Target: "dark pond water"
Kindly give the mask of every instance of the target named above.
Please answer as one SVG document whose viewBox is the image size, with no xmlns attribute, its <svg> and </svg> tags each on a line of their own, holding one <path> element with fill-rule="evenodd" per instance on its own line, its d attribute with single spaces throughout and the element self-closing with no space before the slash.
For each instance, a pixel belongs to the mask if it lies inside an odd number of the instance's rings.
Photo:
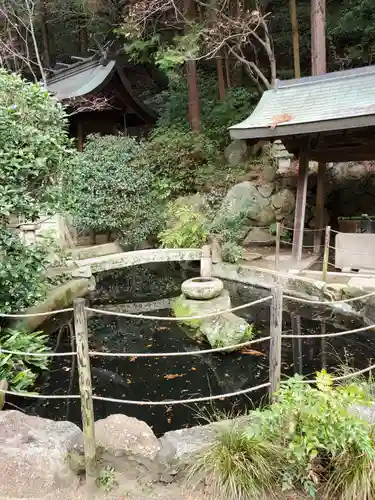
<svg viewBox="0 0 375 500">
<path fill-rule="evenodd" d="M 256 351 L 251 355 L 238 353 L 168 358 L 120 358 L 98 357 L 92 359 L 93 388 L 96 395 L 133 400 L 147 400 L 182 399 L 226 393 L 254 386 L 268 381 L 268 341 L 255 346 Z M 177 323 L 103 316 L 89 318 L 90 348 L 95 351 L 130 352 L 166 352 L 190 350 L 208 347 L 191 341 Z M 90 298 L 91 305 L 121 308 L 125 304 L 167 299 L 179 295 L 182 281 L 197 274 L 194 269 L 185 270 L 176 265 L 143 266 L 101 275 L 96 290 Z M 309 375 L 325 366 L 330 370 L 345 362 L 356 368 L 366 367 L 375 354 L 374 331 L 330 339 L 322 344 L 322 340 L 283 341 L 283 375 L 288 376 L 296 372 Z M 103 418 L 113 413 L 123 413 L 146 421 L 157 434 L 197 423 L 202 413 L 211 413 L 213 408 L 225 411 L 242 410 L 259 404 L 265 395 L 265 391 L 258 391 L 247 397 L 234 398 L 209 404 L 182 406 L 151 407 L 95 401 L 95 419 Z M 289 303 L 283 315 L 283 331 L 291 333 L 299 322 L 302 333 L 321 333 L 323 327 L 327 333 L 362 326 L 361 320 L 333 314 L 327 308 L 312 309 L 305 306 L 301 308 Z M 39 377 L 37 390 L 45 394 L 79 393 L 74 361 L 69 358 L 55 358 L 50 371 Z M 31 414 L 56 419 L 68 419 L 81 425 L 80 400 L 40 400 L 36 402 L 17 398 L 14 402 Z M 58 318 L 45 326 L 51 333 L 51 345 L 59 351 L 71 351 L 70 329 L 65 326 L 70 318 Z M 238 312 L 248 321 L 255 324 L 257 336 L 269 335 L 269 303 Z M 226 281 L 225 286 L 230 292 L 233 305 L 239 305 L 270 294 L 266 291 Z M 171 314 L 168 308 L 146 313 L 167 317 Z"/>
</svg>

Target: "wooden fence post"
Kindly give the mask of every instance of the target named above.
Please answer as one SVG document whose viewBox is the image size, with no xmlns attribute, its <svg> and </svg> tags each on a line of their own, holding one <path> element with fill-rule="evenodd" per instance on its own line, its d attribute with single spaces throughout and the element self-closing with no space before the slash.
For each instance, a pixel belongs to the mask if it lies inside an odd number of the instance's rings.
<svg viewBox="0 0 375 500">
<path fill-rule="evenodd" d="M 324 249 L 323 262 L 322 275 L 322 279 L 325 283 L 327 279 L 328 265 L 329 254 L 330 238 L 330 232 L 331 228 L 332 227 L 328 226 L 326 227 L 325 236 Z"/>
<path fill-rule="evenodd" d="M 85 462 L 86 472 L 86 485 L 89 490 L 94 490 L 97 477 L 96 450 L 96 445 L 94 425 L 94 415 L 92 393 L 91 375 L 88 340 L 87 313 L 85 307 L 86 301 L 82 298 L 74 299 L 74 320 L 77 354 L 77 366 L 79 378 L 79 383 L 81 399 L 81 405 L 84 445 Z"/>
<path fill-rule="evenodd" d="M 275 258 L 275 268 L 276 270 L 279 269 L 280 253 L 281 230 L 281 224 L 282 223 L 278 222 L 276 224 L 276 239 Z"/>
<path fill-rule="evenodd" d="M 205 245 L 202 247 L 202 251 L 200 267 L 200 276 L 203 277 L 211 277 L 212 275 L 212 266 L 211 249 L 210 245 Z"/>
<path fill-rule="evenodd" d="M 270 320 L 270 334 L 271 338 L 270 342 L 269 365 L 269 372 L 270 390 L 269 388 L 270 399 L 273 400 L 275 392 L 277 392 L 279 388 L 281 377 L 281 338 L 282 332 L 283 292 L 281 286 L 277 286 L 272 291 L 272 296 Z"/>
</svg>

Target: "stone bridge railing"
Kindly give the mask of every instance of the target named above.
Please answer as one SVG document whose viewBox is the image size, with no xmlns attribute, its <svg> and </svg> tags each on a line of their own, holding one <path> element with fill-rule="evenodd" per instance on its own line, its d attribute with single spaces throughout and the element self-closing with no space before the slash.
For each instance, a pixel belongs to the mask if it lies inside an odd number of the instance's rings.
<svg viewBox="0 0 375 500">
<path fill-rule="evenodd" d="M 190 261 L 201 261 L 201 276 L 210 276 L 212 263 L 210 246 L 206 245 L 199 249 L 150 249 L 119 253 L 97 257 L 74 261 L 78 268 L 73 274 L 87 277 L 100 272 L 112 270 L 143 264 L 157 262 Z"/>
</svg>

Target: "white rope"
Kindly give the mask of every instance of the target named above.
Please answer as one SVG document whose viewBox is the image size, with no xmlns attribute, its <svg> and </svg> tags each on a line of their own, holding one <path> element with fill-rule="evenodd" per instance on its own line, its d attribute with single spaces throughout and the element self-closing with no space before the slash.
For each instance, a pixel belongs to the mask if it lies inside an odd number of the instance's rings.
<svg viewBox="0 0 375 500">
<path fill-rule="evenodd" d="M 102 396 L 97 396 L 93 395 L 93 399 L 102 401 L 135 405 L 144 406 L 155 406 L 184 404 L 188 404 L 205 402 L 229 398 L 246 394 L 271 386 L 269 382 L 251 388 L 230 393 L 198 398 L 193 398 L 181 400 L 148 401 L 140 401 L 109 398 Z"/>
<path fill-rule="evenodd" d="M 363 374 L 371 371 L 375 369 L 375 365 L 371 365 L 371 366 L 365 369 L 361 370 L 341 376 L 331 378 L 332 382 L 342 381 L 347 379 L 356 377 Z M 298 381 L 302 383 L 316 384 L 318 380 L 314 379 L 308 380 L 301 379 L 303 380 Z M 288 382 L 284 380 L 285 381 L 281 381 L 281 384 L 284 384 Z"/>
<path fill-rule="evenodd" d="M 292 246 L 293 244 L 294 243 L 286 240 L 280 239 L 280 242 L 286 244 L 290 245 Z M 314 245 L 302 245 L 302 248 L 314 248 Z"/>
<path fill-rule="evenodd" d="M 11 318 L 23 318 L 36 317 L 52 315 L 68 312 L 72 312 L 74 308 L 69 308 L 65 309 L 57 310 L 46 312 L 45 312 L 30 314 L 26 313 L 22 314 L 11 314 L 13 313 L 8 314 L 4 313 L 0 313 L 0 317 Z"/>
<path fill-rule="evenodd" d="M 17 392 L 5 390 L 0 389 L 0 394 L 3 393 L 7 395 L 32 398 L 39 399 L 79 399 L 82 397 L 79 395 L 43 395 L 35 393 Z"/>
<path fill-rule="evenodd" d="M 375 295 L 375 291 L 363 295 L 361 296 L 338 300 L 336 301 L 328 301 L 310 300 L 297 297 L 293 297 L 288 295 L 284 295 L 283 298 L 286 299 L 308 304 L 309 304 L 332 305 L 340 303 L 346 303 L 364 299 L 365 298 Z"/>
<path fill-rule="evenodd" d="M 2 349 L 0 346 L 0 354 L 4 353 L 5 354 L 9 354 L 23 356 L 45 357 L 50 357 L 69 356 L 73 356 L 77 354 L 77 352 L 72 352 L 52 353 L 41 353 L 29 352 L 13 351 Z"/>
<path fill-rule="evenodd" d="M 259 339 L 254 340 L 245 342 L 238 344 L 225 347 L 214 348 L 210 349 L 193 351 L 184 351 L 165 353 L 120 353 L 102 352 L 90 351 L 89 354 L 91 356 L 114 357 L 118 357 L 145 358 L 151 357 L 155 358 L 164 357 L 187 356 L 191 355 L 192 356 L 200 355 L 237 349 L 262 342 L 271 339 L 269 335 L 268 337 L 263 337 Z"/>
<path fill-rule="evenodd" d="M 209 401 L 234 397 L 256 391 L 270 386 L 269 382 L 251 388 L 230 393 L 223 394 L 199 398 L 194 398 L 179 400 L 151 401 L 140 401 L 119 399 L 93 395 L 93 400 L 105 401 L 110 402 L 136 405 L 143 406 L 151 406 L 172 405 L 204 402 Z M 79 399 L 82 397 L 78 395 L 44 395 L 33 393 L 26 393 L 9 391 L 0 389 L 0 394 L 3 393 L 9 395 L 39 399 Z"/>
<path fill-rule="evenodd" d="M 224 310 L 197 316 L 178 317 L 168 317 L 150 316 L 140 315 L 128 313 L 124 313 L 113 311 L 98 309 L 91 308 L 85 307 L 86 311 L 93 312 L 99 314 L 109 315 L 123 317 L 132 318 L 153 320 L 162 321 L 186 321 L 203 319 L 213 317 L 247 308 L 253 306 L 263 303 L 272 299 L 272 296 L 267 296 L 267 297 L 239 306 L 226 310 Z"/>
<path fill-rule="evenodd" d="M 295 334 L 287 335 L 283 335 L 280 337 L 285 338 L 321 338 L 336 337 L 351 334 L 357 333 L 375 328 L 375 324 L 372 325 L 363 327 L 356 329 L 334 333 L 320 334 L 294 335 Z"/>
</svg>

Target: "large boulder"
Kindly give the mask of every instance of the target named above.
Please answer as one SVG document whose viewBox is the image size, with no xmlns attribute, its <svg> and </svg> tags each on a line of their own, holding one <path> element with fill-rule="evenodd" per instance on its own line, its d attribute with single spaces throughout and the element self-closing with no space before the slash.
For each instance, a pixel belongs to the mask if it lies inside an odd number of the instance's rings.
<svg viewBox="0 0 375 500">
<path fill-rule="evenodd" d="M 270 206 L 270 199 L 263 196 L 258 190 L 255 184 L 249 181 L 244 181 L 232 187 L 227 194 L 219 211 L 214 221 L 214 225 L 218 227 L 222 226 L 226 227 L 228 220 L 233 220 L 241 216 L 243 219 L 243 237 L 247 234 L 251 226 L 256 225 L 265 225 L 274 221 L 273 210 Z"/>
<path fill-rule="evenodd" d="M 200 320 L 194 320 L 185 322 L 187 328 L 187 334 L 193 338 L 206 340 L 213 348 L 220 347 L 225 347 L 240 343 L 248 340 L 251 333 L 251 326 L 242 318 L 232 313 L 227 313 L 217 316 L 213 316 Z M 224 290 L 218 297 L 208 300 L 192 300 L 182 295 L 173 303 L 172 307 L 176 317 L 197 316 L 203 316 L 207 314 L 230 309 L 231 305 L 230 299 L 228 291 Z"/>
<path fill-rule="evenodd" d="M 116 457 L 124 457 L 125 460 L 131 460 L 147 466 L 153 461 L 160 448 L 159 442 L 152 430 L 146 423 L 133 417 L 129 417 L 123 414 L 113 414 L 105 418 L 95 422 L 95 432 L 97 444 L 101 449 L 105 460 L 111 462 L 111 458 Z"/>
<path fill-rule="evenodd" d="M 1 494 L 7 498 L 42 498 L 46 495 L 59 490 L 70 488 L 70 491 L 78 486 L 79 478 L 68 466 L 68 455 L 77 446 L 81 446 L 82 440 L 82 432 L 75 424 L 65 421 L 55 421 L 33 416 L 29 416 L 17 411 L 0 411 L 0 462 Z"/>
<path fill-rule="evenodd" d="M 224 149 L 224 155 L 230 167 L 234 167 L 238 166 L 246 162 L 249 158 L 249 153 L 246 141 L 242 140 L 234 140 Z"/>
</svg>

